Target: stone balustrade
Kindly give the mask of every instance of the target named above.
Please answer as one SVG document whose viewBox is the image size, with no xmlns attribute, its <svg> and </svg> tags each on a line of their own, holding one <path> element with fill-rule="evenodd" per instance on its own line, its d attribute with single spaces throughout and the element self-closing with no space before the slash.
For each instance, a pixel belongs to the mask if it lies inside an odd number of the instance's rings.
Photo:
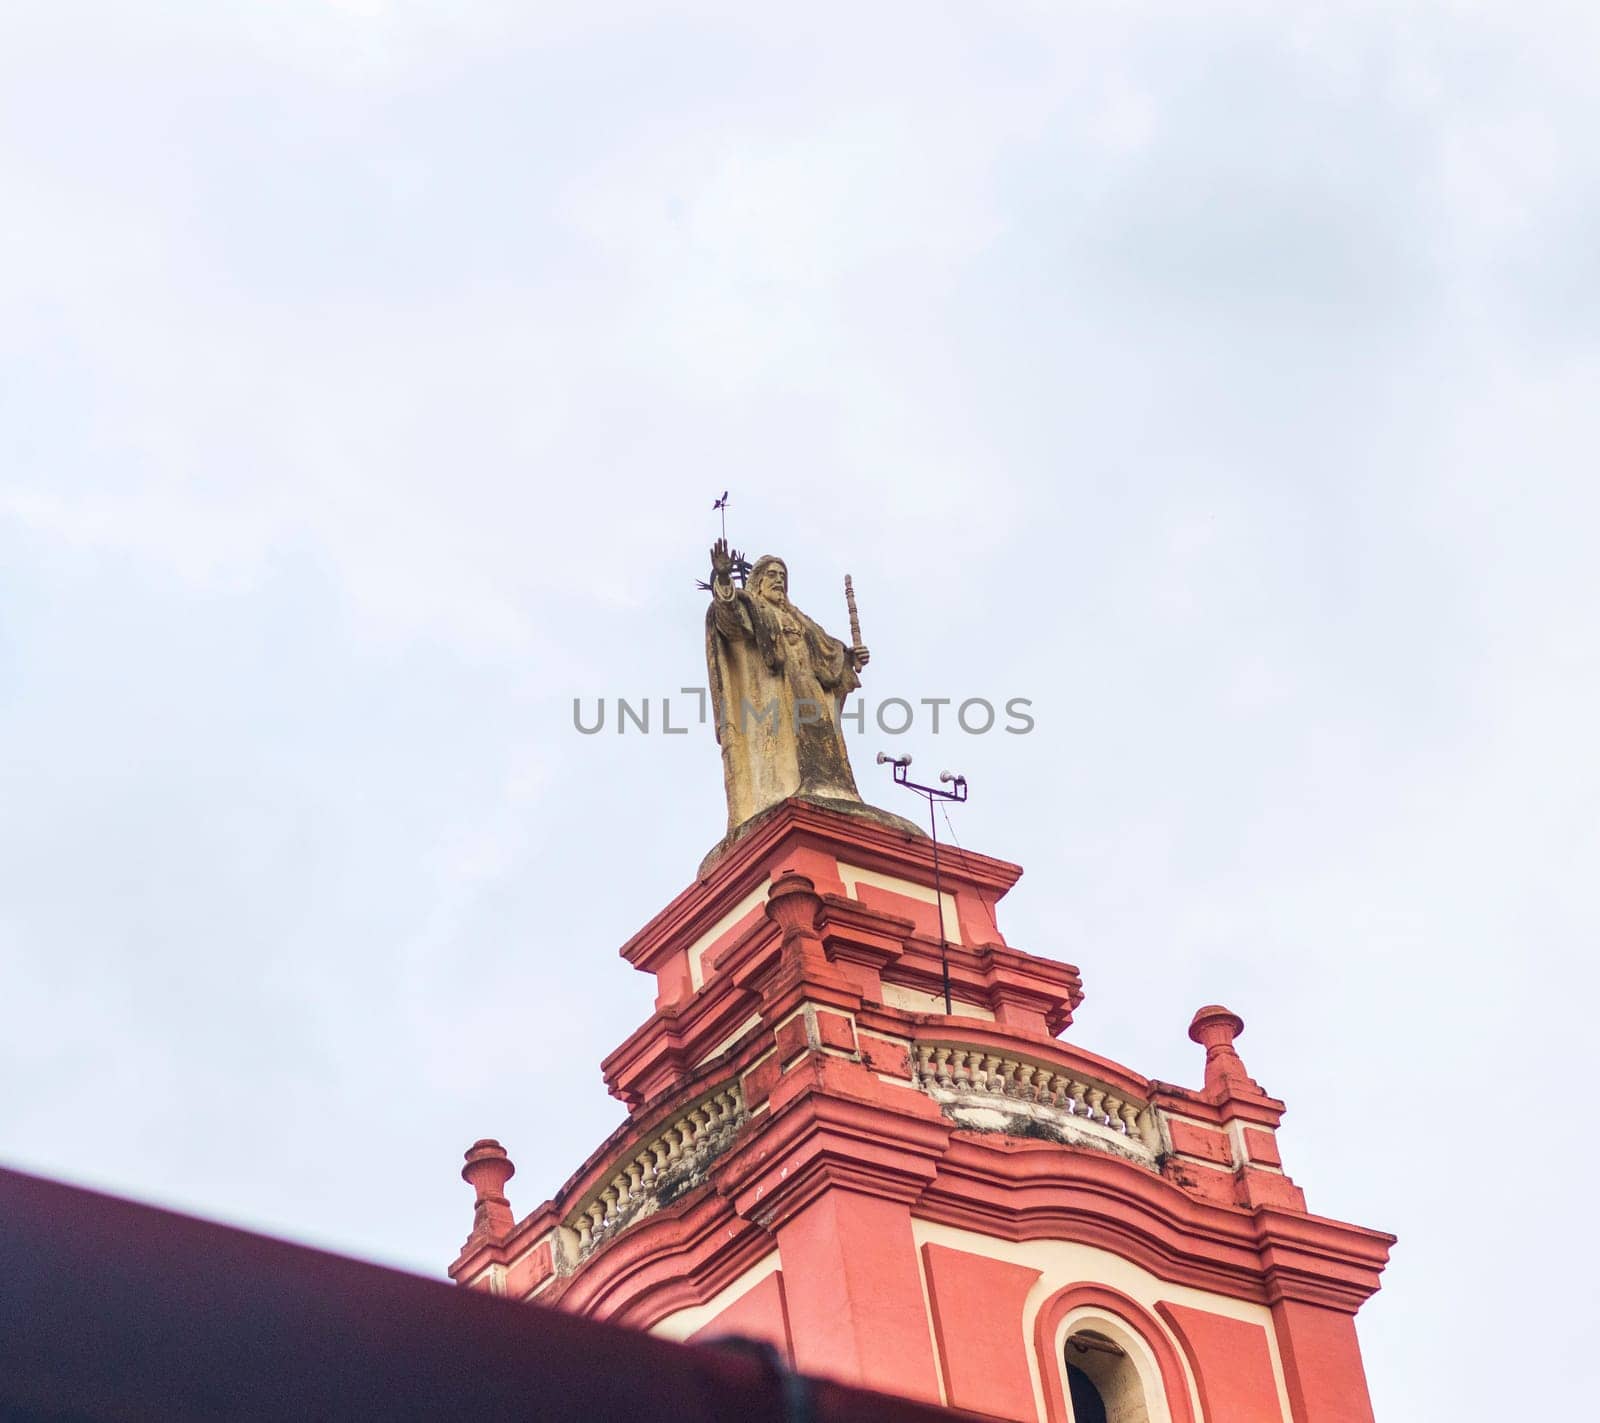
<svg viewBox="0 0 1600 1423">
<path fill-rule="evenodd" d="M 965 1122 L 958 1104 L 993 1106 L 1006 1118 L 1018 1116 L 1062 1129 L 1065 1136 L 1094 1145 L 1104 1144 L 1102 1138 L 1121 1138 L 1118 1151 L 1152 1165 L 1161 1148 L 1159 1128 L 1152 1105 L 1122 1094 L 1106 1084 L 1039 1059 L 1013 1055 L 990 1048 L 955 1044 L 915 1043 L 914 1060 L 919 1085 L 937 1099 L 959 1108 L 950 1114 L 964 1125 L 1001 1129 L 988 1117 Z"/>
<path fill-rule="evenodd" d="M 682 1193 L 704 1167 L 728 1144 L 744 1117 L 741 1087 L 735 1082 L 722 1086 L 676 1114 L 619 1166 L 603 1187 L 589 1195 L 567 1219 L 566 1227 L 575 1233 L 577 1253 L 580 1257 L 627 1225 Z"/>
<path fill-rule="evenodd" d="M 1153 1168 L 1162 1144 L 1154 1107 L 1092 1078 L 1039 1059 L 987 1047 L 945 1043 L 915 1043 L 911 1052 L 918 1086 L 943 1105 L 948 1116 L 965 1128 L 1042 1136 L 1111 1151 Z M 730 1081 L 681 1110 L 620 1161 L 602 1186 L 587 1193 L 564 1221 L 566 1269 L 634 1222 L 674 1199 L 703 1179 L 710 1162 L 724 1150 L 745 1118 L 741 1087 Z"/>
</svg>

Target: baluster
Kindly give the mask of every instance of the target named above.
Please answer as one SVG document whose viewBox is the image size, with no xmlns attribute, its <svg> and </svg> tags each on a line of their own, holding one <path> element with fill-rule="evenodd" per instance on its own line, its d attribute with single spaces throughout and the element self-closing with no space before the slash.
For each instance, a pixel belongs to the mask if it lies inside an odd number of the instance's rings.
<svg viewBox="0 0 1600 1423">
<path fill-rule="evenodd" d="M 1124 1134 L 1131 1138 L 1136 1135 L 1139 1116 L 1139 1109 L 1134 1103 L 1124 1101 L 1121 1105 L 1120 1112 Z"/>
<path fill-rule="evenodd" d="M 934 1051 L 932 1047 L 926 1045 L 918 1044 L 917 1049 L 917 1073 L 919 1081 L 924 1084 L 934 1078 L 933 1063 Z"/>
<path fill-rule="evenodd" d="M 1103 1089 L 1096 1087 L 1090 1087 L 1087 1092 L 1088 1116 L 1090 1120 L 1099 1123 L 1103 1122 L 1102 1104 L 1106 1095 Z"/>
<path fill-rule="evenodd" d="M 969 1053 L 970 1063 L 968 1075 L 970 1088 L 975 1091 L 981 1092 L 989 1090 L 989 1073 L 985 1064 L 985 1055 L 980 1051 L 974 1050 Z"/>
<path fill-rule="evenodd" d="M 978 1090 L 980 1086 L 981 1070 L 981 1056 L 967 1049 L 953 1049 L 951 1075 L 954 1086 L 959 1089 Z"/>
<path fill-rule="evenodd" d="M 936 1065 L 937 1079 L 940 1086 L 947 1089 L 953 1088 L 954 1084 L 951 1074 L 950 1065 L 951 1049 L 947 1047 L 939 1047 L 936 1052 Z"/>
<path fill-rule="evenodd" d="M 1002 1080 L 1000 1075 L 1001 1059 L 997 1054 L 985 1053 L 983 1057 L 986 1074 L 985 1089 L 991 1093 L 1002 1091 Z"/>
<path fill-rule="evenodd" d="M 593 1236 L 593 1226 L 587 1214 L 579 1217 L 576 1223 L 576 1228 L 578 1236 L 578 1248 L 580 1252 L 586 1250 L 592 1242 Z"/>
<path fill-rule="evenodd" d="M 1069 1092 L 1071 1100 L 1070 1115 L 1081 1116 L 1087 1114 L 1087 1108 L 1084 1098 L 1088 1088 L 1081 1080 L 1073 1079 L 1069 1084 Z"/>
<path fill-rule="evenodd" d="M 1042 1069 L 1037 1069 L 1031 1064 L 1023 1063 L 1019 1065 L 1017 1076 L 1017 1095 L 1024 1100 L 1034 1100 L 1035 1094 L 1032 1082 L 1036 1071 L 1042 1072 Z"/>
</svg>

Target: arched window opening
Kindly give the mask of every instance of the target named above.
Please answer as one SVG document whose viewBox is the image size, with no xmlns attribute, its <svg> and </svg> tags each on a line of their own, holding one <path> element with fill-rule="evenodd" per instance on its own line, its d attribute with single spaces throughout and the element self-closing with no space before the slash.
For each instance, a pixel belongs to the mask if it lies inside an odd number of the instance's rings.
<svg viewBox="0 0 1600 1423">
<path fill-rule="evenodd" d="M 1104 1335 L 1090 1329 L 1079 1329 L 1069 1335 L 1064 1348 L 1072 1423 L 1149 1423 L 1151 1419 L 1138 1369 L 1123 1347 Z"/>
</svg>

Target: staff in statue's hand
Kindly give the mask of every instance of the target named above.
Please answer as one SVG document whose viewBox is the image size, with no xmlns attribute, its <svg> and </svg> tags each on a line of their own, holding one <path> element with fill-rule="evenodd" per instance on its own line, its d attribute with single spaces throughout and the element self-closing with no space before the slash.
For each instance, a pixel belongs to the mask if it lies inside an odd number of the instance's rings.
<svg viewBox="0 0 1600 1423">
<path fill-rule="evenodd" d="M 846 574 L 844 581 L 845 593 L 852 643 L 849 649 L 852 667 L 858 673 L 866 666 L 870 659 L 870 653 L 867 647 L 862 643 L 859 619 L 851 575 Z"/>
</svg>

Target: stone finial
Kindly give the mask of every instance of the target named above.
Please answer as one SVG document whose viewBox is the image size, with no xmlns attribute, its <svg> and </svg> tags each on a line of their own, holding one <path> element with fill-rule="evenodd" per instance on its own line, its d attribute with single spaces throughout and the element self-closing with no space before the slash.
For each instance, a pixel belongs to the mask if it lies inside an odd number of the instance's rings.
<svg viewBox="0 0 1600 1423">
<path fill-rule="evenodd" d="M 1205 1086 L 1208 1095 L 1230 1095 L 1236 1092 L 1265 1095 L 1259 1085 L 1251 1079 L 1233 1045 L 1235 1039 L 1244 1030 L 1244 1021 L 1236 1014 L 1221 1005 L 1209 1005 L 1197 1010 L 1189 1028 L 1190 1039 L 1206 1047 Z"/>
<path fill-rule="evenodd" d="M 809 939 L 816 938 L 815 929 L 820 902 L 812 879 L 792 869 L 783 869 L 775 878 L 768 895 L 765 913 L 782 928 L 784 944 L 797 937 Z"/>
<path fill-rule="evenodd" d="M 764 996 L 780 995 L 801 984 L 836 990 L 849 990 L 849 985 L 829 959 L 817 927 L 823 904 L 813 880 L 789 865 L 775 872 L 764 911 L 782 930 L 781 968 L 764 989 Z"/>
<path fill-rule="evenodd" d="M 511 1229 L 514 1221 L 509 1201 L 505 1193 L 505 1185 L 515 1173 L 515 1167 L 500 1143 L 493 1139 L 479 1139 L 466 1153 L 461 1175 L 476 1190 L 472 1236 L 502 1237 Z"/>
</svg>

